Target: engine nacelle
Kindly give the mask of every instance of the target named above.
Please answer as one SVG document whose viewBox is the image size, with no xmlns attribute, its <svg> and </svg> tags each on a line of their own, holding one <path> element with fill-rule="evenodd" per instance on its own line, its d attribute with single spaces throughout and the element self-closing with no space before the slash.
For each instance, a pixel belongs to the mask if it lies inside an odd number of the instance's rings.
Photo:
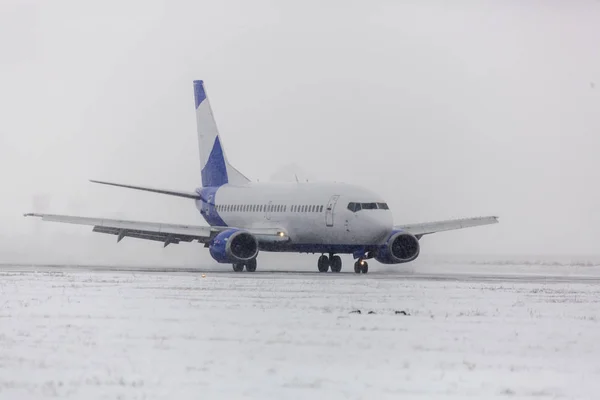
<svg viewBox="0 0 600 400">
<path fill-rule="evenodd" d="M 237 229 L 230 229 L 220 233 L 214 237 L 209 247 L 209 251 L 212 257 L 219 263 L 240 263 L 251 260 L 257 257 L 258 253 L 258 242 L 255 236 L 245 231 Z"/>
<path fill-rule="evenodd" d="M 385 244 L 379 247 L 374 258 L 381 263 L 386 264 L 394 264 L 410 262 L 417 258 L 420 252 L 420 244 L 418 239 L 413 235 L 407 232 L 401 231 L 393 231 Z"/>
</svg>

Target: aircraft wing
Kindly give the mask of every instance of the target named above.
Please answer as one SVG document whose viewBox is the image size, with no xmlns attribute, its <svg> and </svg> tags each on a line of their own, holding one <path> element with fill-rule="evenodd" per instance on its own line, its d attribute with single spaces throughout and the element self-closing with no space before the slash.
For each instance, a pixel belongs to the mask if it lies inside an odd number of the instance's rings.
<svg viewBox="0 0 600 400">
<path fill-rule="evenodd" d="M 170 244 L 177 244 L 181 242 L 189 242 L 196 241 L 200 243 L 208 243 L 219 233 L 234 227 L 223 227 L 170 224 L 150 222 L 84 217 L 63 215 L 29 213 L 24 216 L 40 217 L 44 221 L 48 221 L 93 226 L 93 231 L 96 232 L 116 235 L 118 242 L 125 237 L 130 237 L 163 242 L 165 247 Z M 290 240 L 283 229 L 269 228 L 260 228 L 258 229 L 243 229 L 255 235 L 259 241 L 277 242 Z"/>
<path fill-rule="evenodd" d="M 440 221 L 434 222 L 405 225 L 394 226 L 394 229 L 404 230 L 418 237 L 428 234 L 444 231 L 453 230 L 472 227 L 491 224 L 498 223 L 498 217 L 494 216 L 490 216 L 486 217 L 483 217 L 460 219 Z"/>
</svg>

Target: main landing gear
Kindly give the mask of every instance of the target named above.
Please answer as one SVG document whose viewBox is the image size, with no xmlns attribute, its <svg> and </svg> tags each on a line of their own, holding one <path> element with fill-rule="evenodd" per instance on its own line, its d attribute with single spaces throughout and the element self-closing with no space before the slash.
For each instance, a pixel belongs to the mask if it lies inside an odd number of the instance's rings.
<svg viewBox="0 0 600 400">
<path fill-rule="evenodd" d="M 247 272 L 255 272 L 257 267 L 257 262 L 255 257 L 254 259 L 250 260 L 245 263 L 239 263 L 233 264 L 233 271 L 236 272 L 242 272 L 245 266 Z"/>
<path fill-rule="evenodd" d="M 342 261 L 340 257 L 336 255 L 330 254 L 330 256 L 323 255 L 319 257 L 318 262 L 318 268 L 319 272 L 327 272 L 331 267 L 331 271 L 338 273 L 342 270 Z"/>
<path fill-rule="evenodd" d="M 359 259 L 355 262 L 354 267 L 354 272 L 358 274 L 362 273 L 364 274 L 368 273 L 368 263 L 362 259 Z"/>
</svg>

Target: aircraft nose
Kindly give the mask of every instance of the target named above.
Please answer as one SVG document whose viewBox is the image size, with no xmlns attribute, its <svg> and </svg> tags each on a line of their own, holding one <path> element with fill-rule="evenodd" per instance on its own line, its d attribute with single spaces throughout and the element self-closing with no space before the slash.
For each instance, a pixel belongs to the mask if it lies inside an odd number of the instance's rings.
<svg viewBox="0 0 600 400">
<path fill-rule="evenodd" d="M 391 212 L 384 210 L 375 210 L 369 217 L 369 224 L 372 228 L 374 236 L 377 236 L 377 241 L 381 241 L 388 237 L 391 232 L 393 228 L 393 220 Z"/>
</svg>

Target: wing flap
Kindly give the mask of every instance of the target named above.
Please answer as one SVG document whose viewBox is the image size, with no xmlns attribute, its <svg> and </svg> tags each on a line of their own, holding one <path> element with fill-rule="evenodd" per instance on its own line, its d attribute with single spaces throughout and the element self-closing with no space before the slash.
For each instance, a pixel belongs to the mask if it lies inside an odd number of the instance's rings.
<svg viewBox="0 0 600 400">
<path fill-rule="evenodd" d="M 485 225 L 498 223 L 498 216 L 488 216 L 486 217 L 482 217 L 459 219 L 413 224 L 395 226 L 394 229 L 403 230 L 418 236 L 444 231 L 460 229 Z"/>
<path fill-rule="evenodd" d="M 93 232 L 117 235 L 117 241 L 121 240 L 125 237 L 129 237 L 160 242 L 164 243 L 165 245 L 172 244 L 177 244 L 181 242 L 191 242 L 195 240 L 201 243 L 208 242 L 209 238 L 199 238 L 194 236 L 186 235 L 153 232 L 149 231 L 136 230 L 122 229 L 109 227 L 95 226 L 93 228 Z"/>
</svg>

